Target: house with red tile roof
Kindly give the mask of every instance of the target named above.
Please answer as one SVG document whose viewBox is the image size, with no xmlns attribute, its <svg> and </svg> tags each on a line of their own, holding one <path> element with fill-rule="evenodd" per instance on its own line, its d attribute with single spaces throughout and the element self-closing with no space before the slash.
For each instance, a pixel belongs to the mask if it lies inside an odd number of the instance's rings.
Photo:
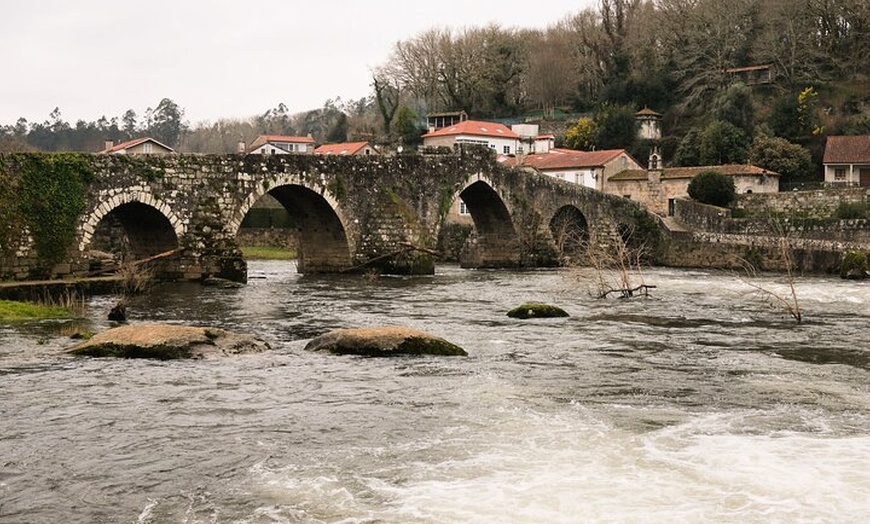
<svg viewBox="0 0 870 524">
<path fill-rule="evenodd" d="M 465 120 L 427 133 L 422 136 L 424 148 L 433 147 L 447 147 L 451 148 L 459 144 L 472 144 L 485 146 L 491 148 L 498 154 L 511 155 L 516 154 L 520 143 L 520 135 L 503 124 L 472 120 Z"/>
<path fill-rule="evenodd" d="M 688 186 L 694 176 L 705 171 L 715 171 L 734 178 L 736 193 L 773 193 L 779 191 L 779 174 L 753 165 L 737 164 L 690 167 L 661 168 L 651 161 L 648 169 L 630 169 L 617 173 L 606 180 L 604 191 L 616 195 L 638 201 L 646 205 L 652 211 L 662 215 L 671 215 L 675 198 L 688 198 Z"/>
<path fill-rule="evenodd" d="M 150 137 L 143 137 L 116 144 L 111 140 L 106 140 L 104 149 L 96 154 L 135 155 L 164 155 L 174 153 L 173 149 L 165 145 Z"/>
<path fill-rule="evenodd" d="M 598 190 L 604 191 L 606 178 L 626 170 L 643 170 L 642 166 L 628 153 L 623 149 L 593 151 L 589 152 L 554 148 L 545 153 L 539 154 L 521 155 L 505 158 L 504 163 L 509 166 L 530 168 L 542 174 Z"/>
<path fill-rule="evenodd" d="M 825 182 L 834 186 L 853 186 L 870 187 L 870 135 L 863 135 L 859 136 L 828 136 L 823 159 Z"/>
<path fill-rule="evenodd" d="M 310 135 L 305 137 L 295 136 L 273 135 L 260 135 L 254 141 L 247 150 L 247 154 L 260 154 L 264 155 L 275 154 L 310 154 L 314 152 L 315 146 L 315 141 Z"/>
<path fill-rule="evenodd" d="M 338 143 L 330 144 L 325 144 L 317 147 L 314 151 L 315 154 L 324 155 L 352 156 L 357 155 L 376 155 L 381 154 L 369 142 L 365 141 L 359 142 Z"/>
</svg>

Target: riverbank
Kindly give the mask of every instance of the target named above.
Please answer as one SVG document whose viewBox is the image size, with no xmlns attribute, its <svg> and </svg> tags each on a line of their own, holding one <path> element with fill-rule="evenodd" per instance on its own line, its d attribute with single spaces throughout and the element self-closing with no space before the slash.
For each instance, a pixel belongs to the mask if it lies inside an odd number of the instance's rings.
<svg viewBox="0 0 870 524">
<path fill-rule="evenodd" d="M 22 301 L 29 302 L 49 302 L 63 296 L 82 296 L 112 294 L 116 292 L 122 278 L 115 276 L 99 277 L 62 280 L 18 281 L 10 281 L 0 282 L 0 300 Z"/>
</svg>

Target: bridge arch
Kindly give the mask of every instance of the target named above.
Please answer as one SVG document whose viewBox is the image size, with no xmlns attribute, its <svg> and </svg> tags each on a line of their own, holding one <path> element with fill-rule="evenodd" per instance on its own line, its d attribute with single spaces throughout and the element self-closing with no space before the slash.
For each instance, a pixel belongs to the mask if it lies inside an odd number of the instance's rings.
<svg viewBox="0 0 870 524">
<path fill-rule="evenodd" d="M 583 262 L 587 255 L 590 236 L 589 222 L 585 214 L 575 205 L 569 204 L 560 207 L 556 210 L 548 224 L 556 249 L 560 261 L 563 265 Z"/>
<path fill-rule="evenodd" d="M 95 239 L 99 240 L 123 235 L 123 241 L 126 245 L 126 254 L 135 259 L 141 259 L 177 248 L 180 240 L 185 235 L 185 226 L 168 205 L 148 192 L 123 191 L 107 198 L 86 215 L 79 228 L 82 233 L 78 251 L 83 253 L 91 247 Z M 111 232 L 113 228 L 119 230 Z"/>
<path fill-rule="evenodd" d="M 475 229 L 471 239 L 466 245 L 460 264 L 467 267 L 514 267 L 520 264 L 520 241 L 507 203 L 496 190 L 492 181 L 483 175 L 478 175 L 466 182 L 465 186 L 458 191 L 458 197 L 462 199 L 473 221 Z"/>
<path fill-rule="evenodd" d="M 351 267 L 351 240 L 348 233 L 350 223 L 335 198 L 320 184 L 307 182 L 299 175 L 286 175 L 265 180 L 256 187 L 241 204 L 229 224 L 229 231 L 234 234 L 238 234 L 243 220 L 255 203 L 268 194 L 277 200 L 285 209 L 297 225 L 298 231 L 297 260 L 297 271 L 301 273 L 334 272 L 345 270 Z"/>
</svg>

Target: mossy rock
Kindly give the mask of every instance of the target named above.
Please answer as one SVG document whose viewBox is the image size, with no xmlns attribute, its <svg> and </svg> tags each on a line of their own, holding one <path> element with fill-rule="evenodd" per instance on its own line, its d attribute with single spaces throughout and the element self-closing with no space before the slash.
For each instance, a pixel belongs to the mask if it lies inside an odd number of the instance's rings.
<svg viewBox="0 0 870 524">
<path fill-rule="evenodd" d="M 82 356 L 128 358 L 143 358 L 163 360 L 182 359 L 221 355 L 232 355 L 262 351 L 270 347 L 267 343 L 250 336 L 230 332 L 223 329 L 171 325 L 150 323 L 128 325 L 111 329 L 98 334 L 68 350 L 72 354 Z"/>
<path fill-rule="evenodd" d="M 380 357 L 403 355 L 467 356 L 467 352 L 462 348 L 443 339 L 416 329 L 394 326 L 385 327 L 342 329 L 334 330 L 311 340 L 304 348 L 310 351 L 327 351 L 335 354 Z"/>
<path fill-rule="evenodd" d="M 542 303 L 529 302 L 521 305 L 509 311 L 506 315 L 512 318 L 526 319 L 531 318 L 548 318 L 569 317 L 568 313 L 559 307 Z"/>
<path fill-rule="evenodd" d="M 865 279 L 870 277 L 870 258 L 867 253 L 860 251 L 849 251 L 845 253 L 840 274 L 841 278 L 848 279 Z"/>
</svg>

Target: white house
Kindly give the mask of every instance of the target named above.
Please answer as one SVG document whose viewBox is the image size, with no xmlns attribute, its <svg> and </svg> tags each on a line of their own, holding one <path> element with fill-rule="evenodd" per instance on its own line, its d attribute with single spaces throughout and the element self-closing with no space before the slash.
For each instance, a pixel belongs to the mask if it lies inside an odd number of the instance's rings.
<svg viewBox="0 0 870 524">
<path fill-rule="evenodd" d="M 831 136 L 827 137 L 823 161 L 826 183 L 833 185 L 870 187 L 870 134 L 860 136 Z"/>
<path fill-rule="evenodd" d="M 535 124 L 515 124 L 511 126 L 511 130 L 518 134 L 520 138 L 520 144 L 517 150 L 517 154 L 547 153 L 555 147 L 555 136 L 550 134 L 542 136 L 539 132 L 539 125 Z"/>
<path fill-rule="evenodd" d="M 515 132 L 502 124 L 489 122 L 470 120 L 466 120 L 455 124 L 432 131 L 423 135 L 423 147 L 452 147 L 458 144 L 473 144 L 486 146 L 494 150 L 497 154 L 514 155 L 520 146 L 520 136 Z"/>
<path fill-rule="evenodd" d="M 115 145 L 112 140 L 106 140 L 104 149 L 96 154 L 131 155 L 164 155 L 174 153 L 173 149 L 165 145 L 150 137 L 144 137 L 123 142 Z"/>
<path fill-rule="evenodd" d="M 315 141 L 310 135 L 306 137 L 274 135 L 259 135 L 247 150 L 247 154 L 260 154 L 264 155 L 275 154 L 309 154 L 314 152 L 315 146 Z"/>
<path fill-rule="evenodd" d="M 516 167 L 528 167 L 548 176 L 599 190 L 604 190 L 604 181 L 610 176 L 625 170 L 642 169 L 641 165 L 623 149 L 605 150 L 588 152 L 553 148 L 542 154 L 535 154 L 503 159 L 506 165 Z"/>
</svg>

